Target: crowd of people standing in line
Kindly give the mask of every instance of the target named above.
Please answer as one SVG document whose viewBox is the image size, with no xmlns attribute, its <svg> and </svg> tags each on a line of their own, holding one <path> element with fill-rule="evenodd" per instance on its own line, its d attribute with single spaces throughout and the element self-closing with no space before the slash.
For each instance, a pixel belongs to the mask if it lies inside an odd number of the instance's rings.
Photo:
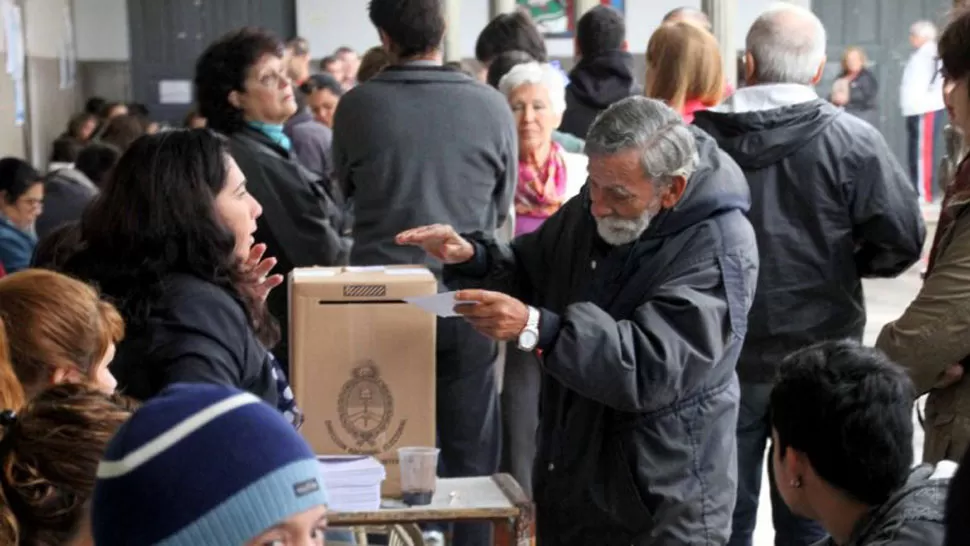
<svg viewBox="0 0 970 546">
<path fill-rule="evenodd" d="M 646 45 L 647 74 L 638 84 L 621 13 L 601 5 L 576 22 L 577 63 L 567 75 L 551 64 L 540 32 L 523 12 L 499 15 L 484 28 L 474 49 L 482 70 L 442 63 L 444 12 L 441 0 L 372 0 L 366 7 L 383 45 L 360 58 L 343 48 L 313 71 L 306 40 L 286 42 L 259 28 L 236 29 L 209 45 L 195 65 L 195 105 L 182 130 L 161 129 L 138 105 L 91 104 L 56 142 L 51 172 L 43 176 L 21 159 L 0 159 L 0 369 L 0 541 L 12 544 L 304 545 L 350 539 L 327 530 L 327 490 L 314 455 L 296 431 L 307 421 L 288 385 L 288 300 L 278 287 L 293 268 L 317 265 L 426 264 L 444 287 L 458 289 L 460 319 L 438 320 L 436 417 L 442 478 L 511 472 L 536 502 L 538 545 L 752 544 L 766 450 L 776 539 L 783 544 L 848 546 L 965 544 L 969 464 L 956 471 L 970 444 L 970 382 L 964 381 L 970 248 L 964 209 L 970 201 L 970 167 L 963 163 L 947 191 L 922 290 L 902 316 L 884 328 L 875 348 L 863 347 L 863 277 L 896 277 L 919 260 L 926 233 L 913 182 L 867 117 L 865 54 L 853 49 L 843 59 L 843 81 L 824 99 L 816 93 L 826 60 L 826 29 L 811 11 L 786 4 L 761 13 L 747 34 L 742 88 L 733 89 L 725 79 L 718 44 L 703 13 L 688 8 L 671 11 Z M 970 12 L 958 12 L 932 47 L 942 62 L 940 93 L 953 124 L 970 131 Z M 488 524 L 463 524 L 426 530 L 427 543 L 481 546 L 491 543 Z M 914 465 L 912 405 L 928 393 L 924 461 Z M 918 57 L 931 42 L 927 28 L 913 27 Z"/>
</svg>

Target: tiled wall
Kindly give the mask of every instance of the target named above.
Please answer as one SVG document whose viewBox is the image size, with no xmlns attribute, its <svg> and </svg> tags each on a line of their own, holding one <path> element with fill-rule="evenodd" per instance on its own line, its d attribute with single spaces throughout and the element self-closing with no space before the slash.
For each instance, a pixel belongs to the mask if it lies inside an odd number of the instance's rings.
<svg viewBox="0 0 970 546">
<path fill-rule="evenodd" d="M 0 157 L 7 156 L 26 157 L 26 147 L 25 128 L 15 126 L 14 91 L 14 81 L 5 73 L 1 73 L 0 78 Z"/>
<path fill-rule="evenodd" d="M 13 156 L 27 158 L 39 169 L 46 169 L 52 141 L 66 129 L 67 122 L 80 106 L 80 92 L 78 87 L 60 90 L 60 68 L 58 59 L 28 57 L 26 63 L 27 76 L 25 89 L 26 93 L 26 124 L 18 128 L 15 123 L 15 98 L 14 83 L 11 77 L 5 73 L 0 74 L 0 156 Z"/>
<path fill-rule="evenodd" d="M 42 170 L 46 168 L 50 154 L 53 140 L 65 131 L 68 121 L 81 107 L 81 97 L 78 85 L 67 89 L 60 89 L 60 68 L 58 59 L 29 57 L 27 61 L 29 97 L 28 108 L 28 122 L 30 129 L 30 156 L 35 167 Z"/>
<path fill-rule="evenodd" d="M 77 84 L 65 89 L 60 89 L 61 77 L 60 58 L 68 45 L 68 40 L 72 32 L 71 0 L 18 0 L 23 9 L 24 35 L 27 58 L 26 62 L 28 143 L 27 148 L 27 158 L 39 169 L 46 170 L 52 141 L 64 131 L 70 118 L 77 110 L 80 103 L 80 91 Z"/>
</svg>

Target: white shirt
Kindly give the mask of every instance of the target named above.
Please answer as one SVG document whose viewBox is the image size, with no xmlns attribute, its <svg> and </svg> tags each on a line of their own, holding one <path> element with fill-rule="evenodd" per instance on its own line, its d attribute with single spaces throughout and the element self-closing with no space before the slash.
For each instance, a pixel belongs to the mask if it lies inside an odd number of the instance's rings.
<svg viewBox="0 0 970 546">
<path fill-rule="evenodd" d="M 903 116 L 913 116 L 943 110 L 945 106 L 943 95 L 943 78 L 939 73 L 940 66 L 936 42 L 930 41 L 919 48 L 912 54 L 905 67 L 900 88 L 900 104 Z"/>
</svg>

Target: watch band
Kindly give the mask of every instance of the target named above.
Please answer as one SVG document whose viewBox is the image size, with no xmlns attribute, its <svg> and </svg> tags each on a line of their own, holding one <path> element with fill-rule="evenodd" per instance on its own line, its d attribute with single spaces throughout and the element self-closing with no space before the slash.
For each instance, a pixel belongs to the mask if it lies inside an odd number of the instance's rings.
<svg viewBox="0 0 970 546">
<path fill-rule="evenodd" d="M 527 351 L 534 351 L 538 345 L 539 339 L 539 330 L 538 328 L 541 314 L 539 310 L 529 305 L 528 310 L 527 324 L 520 334 L 517 341 L 517 345 L 520 350 Z"/>
<path fill-rule="evenodd" d="M 538 332 L 539 325 L 541 314 L 539 310 L 535 307 L 529 306 L 528 308 L 529 312 L 526 327 L 526 329 L 530 329 L 534 330 Z"/>
</svg>

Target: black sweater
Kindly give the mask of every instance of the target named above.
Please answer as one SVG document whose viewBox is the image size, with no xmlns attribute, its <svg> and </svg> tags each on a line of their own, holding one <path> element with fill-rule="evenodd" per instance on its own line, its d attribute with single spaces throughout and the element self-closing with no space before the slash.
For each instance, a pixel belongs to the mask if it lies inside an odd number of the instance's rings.
<svg viewBox="0 0 970 546">
<path fill-rule="evenodd" d="M 223 384 L 251 392 L 276 408 L 278 396 L 268 352 L 257 339 L 249 323 L 242 302 L 221 287 L 192 276 L 178 274 L 167 277 L 161 296 L 153 306 L 147 324 L 129 330 L 125 339 L 117 346 L 117 354 L 109 368 L 118 381 L 120 391 L 139 400 L 150 399 L 170 384 L 179 382 Z"/>
<path fill-rule="evenodd" d="M 443 67 L 421 66 L 394 66 L 350 91 L 342 98 L 334 122 L 333 158 L 338 181 L 354 201 L 354 243 L 350 262 L 357 265 L 424 264 L 438 274 L 442 266 L 419 249 L 395 244 L 394 237 L 402 230 L 439 222 L 452 225 L 460 232 L 491 232 L 504 222 L 509 213 L 518 177 L 518 155 L 515 123 L 510 109 L 502 94 L 458 72 Z"/>
</svg>

